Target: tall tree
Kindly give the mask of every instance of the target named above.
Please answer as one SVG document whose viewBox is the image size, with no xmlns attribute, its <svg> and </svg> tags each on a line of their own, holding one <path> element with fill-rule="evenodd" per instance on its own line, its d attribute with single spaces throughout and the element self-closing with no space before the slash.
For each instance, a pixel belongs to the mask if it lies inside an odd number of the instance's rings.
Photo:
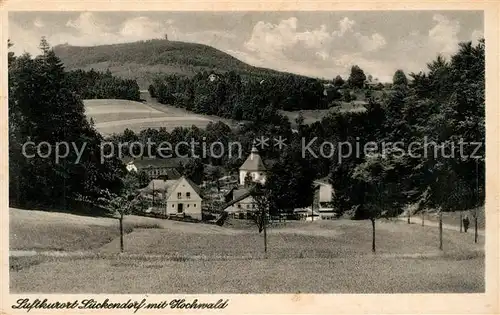
<svg viewBox="0 0 500 315">
<path fill-rule="evenodd" d="M 359 66 L 355 65 L 353 66 L 352 66 L 348 82 L 351 87 L 359 88 L 363 88 L 366 78 L 366 76 L 364 72 Z"/>
<path fill-rule="evenodd" d="M 265 186 L 270 196 L 270 215 L 277 215 L 283 212 L 291 211 L 295 208 L 300 207 L 305 207 L 311 205 L 313 196 L 313 185 L 314 173 L 305 159 L 302 158 L 299 150 L 287 149 L 269 171 Z"/>
<path fill-rule="evenodd" d="M 345 82 L 341 76 L 339 75 L 337 75 L 333 81 L 334 86 L 338 87 L 342 87 L 343 86 Z"/>
<path fill-rule="evenodd" d="M 267 229 L 269 222 L 269 215 L 271 200 L 272 197 L 270 196 L 269 191 L 259 184 L 257 184 L 252 187 L 252 194 L 254 201 L 256 205 L 257 212 L 255 217 L 255 221 L 258 227 L 259 233 L 263 232 L 264 240 L 264 252 L 267 253 L 267 247 L 268 243 L 267 238 Z"/>
<path fill-rule="evenodd" d="M 398 186 L 397 159 L 383 157 L 382 155 L 370 155 L 365 157 L 365 162 L 357 166 L 353 173 L 353 179 L 357 181 L 363 192 L 363 199 L 360 205 L 364 214 L 372 222 L 372 251 L 376 253 L 376 221 L 378 218 L 395 216 L 401 213 L 401 207 L 403 195 Z"/>
<path fill-rule="evenodd" d="M 33 59 L 28 55 L 10 58 L 9 73 L 9 112 L 11 149 L 9 158 L 13 165 L 11 177 L 12 181 L 11 201 L 21 206 L 27 206 L 35 204 L 66 206 L 67 199 L 80 198 L 90 198 L 94 200 L 106 189 L 113 191 L 120 189 L 121 185 L 120 174 L 123 170 L 115 158 L 100 163 L 100 143 L 103 139 L 86 120 L 82 100 L 66 86 L 66 75 L 63 65 L 44 38 L 40 44 L 42 54 Z M 20 154 L 22 148 L 18 145 L 31 140 L 36 145 L 46 141 L 50 146 L 44 151 L 52 150 L 51 158 L 43 158 L 36 154 L 29 157 Z M 63 144 L 62 154 L 66 143 L 67 156 L 59 160 L 54 159 L 54 150 L 58 149 L 56 143 Z M 81 154 L 69 149 L 71 145 L 81 149 Z"/>
<path fill-rule="evenodd" d="M 408 81 L 406 76 L 403 70 L 398 69 L 394 74 L 393 79 L 393 86 L 403 85 L 404 86 L 408 85 Z"/>
</svg>

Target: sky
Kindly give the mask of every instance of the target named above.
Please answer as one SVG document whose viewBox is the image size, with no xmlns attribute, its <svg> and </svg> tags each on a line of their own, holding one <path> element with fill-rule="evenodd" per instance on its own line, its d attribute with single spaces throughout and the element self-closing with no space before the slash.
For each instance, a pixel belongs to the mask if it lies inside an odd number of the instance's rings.
<svg viewBox="0 0 500 315">
<path fill-rule="evenodd" d="M 169 39 L 210 45 L 252 65 L 327 79 L 340 75 L 347 79 L 352 64 L 360 66 L 366 74 L 385 82 L 391 80 L 395 71 L 400 68 L 407 73 L 426 70 L 426 64 L 440 54 L 446 57 L 457 51 L 459 41 L 476 41 L 483 36 L 483 11 L 372 11 L 296 12 L 274 11 L 270 12 L 9 12 L 9 38 L 15 45 L 10 49 L 17 54 L 28 52 L 36 56 L 39 52 L 38 45 L 41 37 L 45 36 L 51 45 L 66 44 L 84 46 L 130 42 L 155 38 L 164 38 L 166 33 Z"/>
</svg>

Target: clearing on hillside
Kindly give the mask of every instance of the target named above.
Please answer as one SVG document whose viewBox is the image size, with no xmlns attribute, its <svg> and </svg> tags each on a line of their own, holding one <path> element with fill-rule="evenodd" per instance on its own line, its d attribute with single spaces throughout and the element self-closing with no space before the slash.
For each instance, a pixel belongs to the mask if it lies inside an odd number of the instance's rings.
<svg viewBox="0 0 500 315">
<path fill-rule="evenodd" d="M 96 129 L 103 135 L 109 135 L 115 133 L 121 133 L 127 128 L 137 133 L 144 129 L 151 128 L 158 129 L 163 127 L 170 131 L 177 127 L 190 127 L 194 125 L 201 128 L 205 127 L 213 120 L 207 117 L 189 112 L 185 110 L 169 106 L 162 106 L 161 110 L 151 107 L 144 103 L 126 100 L 104 99 L 94 99 L 90 100 L 84 100 L 85 112 L 88 118 L 92 118 L 95 124 Z"/>
</svg>

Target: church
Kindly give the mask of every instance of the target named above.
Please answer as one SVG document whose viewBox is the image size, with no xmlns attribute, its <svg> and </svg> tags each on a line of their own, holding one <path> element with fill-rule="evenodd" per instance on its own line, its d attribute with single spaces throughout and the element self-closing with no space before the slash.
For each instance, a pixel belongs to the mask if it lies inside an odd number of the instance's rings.
<svg viewBox="0 0 500 315">
<path fill-rule="evenodd" d="M 246 213 L 257 210 L 254 200 L 250 194 L 249 186 L 253 183 L 265 184 L 267 174 L 267 170 L 263 161 L 254 143 L 249 155 L 243 164 L 239 167 L 239 183 L 238 187 L 232 189 L 226 196 L 226 202 L 234 202 L 234 204 L 225 211 L 227 211 L 237 217 L 246 217 Z"/>
<path fill-rule="evenodd" d="M 245 181 L 247 178 L 256 183 L 265 184 L 266 178 L 266 168 L 258 152 L 257 148 L 253 144 L 250 155 L 247 158 L 245 162 L 240 166 L 239 171 L 239 186 L 245 186 Z"/>
</svg>

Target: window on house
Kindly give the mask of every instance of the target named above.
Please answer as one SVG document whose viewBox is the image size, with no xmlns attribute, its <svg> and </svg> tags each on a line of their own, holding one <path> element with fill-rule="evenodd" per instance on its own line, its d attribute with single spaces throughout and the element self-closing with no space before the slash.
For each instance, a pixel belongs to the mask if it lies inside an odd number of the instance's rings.
<svg viewBox="0 0 500 315">
<path fill-rule="evenodd" d="M 186 198 L 189 199 L 190 199 L 191 195 L 190 196 L 190 192 L 187 192 L 186 194 Z"/>
<path fill-rule="evenodd" d="M 180 199 L 181 199 L 182 195 L 182 193 L 180 192 L 178 193 L 177 194 L 177 198 Z"/>
<path fill-rule="evenodd" d="M 176 205 L 172 204 L 172 208 L 176 207 L 174 206 Z"/>
<path fill-rule="evenodd" d="M 247 204 L 246 207 L 248 209 L 250 209 L 250 205 Z"/>
<path fill-rule="evenodd" d="M 190 206 L 190 204 L 187 204 L 187 208 L 191 207 Z"/>
<path fill-rule="evenodd" d="M 196 207 L 196 204 L 194 204 L 194 207 Z"/>
<path fill-rule="evenodd" d="M 237 206 L 239 208 L 241 208 L 241 204 L 238 203 Z"/>
</svg>

